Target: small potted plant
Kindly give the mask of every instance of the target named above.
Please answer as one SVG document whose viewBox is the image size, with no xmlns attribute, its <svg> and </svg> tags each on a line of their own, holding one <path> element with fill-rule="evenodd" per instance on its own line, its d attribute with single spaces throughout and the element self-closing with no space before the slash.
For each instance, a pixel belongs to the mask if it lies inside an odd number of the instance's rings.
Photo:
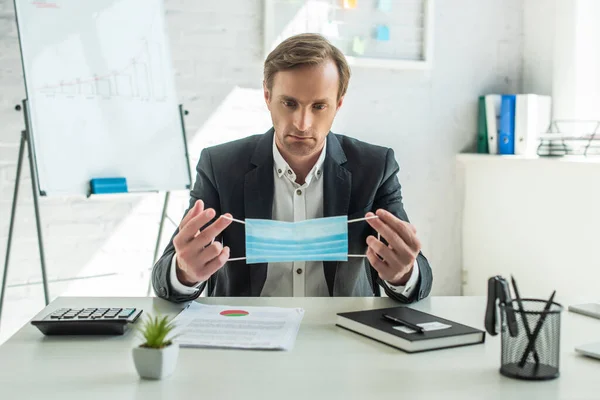
<svg viewBox="0 0 600 400">
<path fill-rule="evenodd" d="M 140 377 L 148 379 L 160 379 L 165 378 L 171 375 L 175 368 L 178 356 L 179 349 L 178 344 L 172 342 L 172 338 L 167 338 L 167 335 L 176 327 L 171 320 L 170 322 L 167 316 L 163 317 L 156 316 L 153 318 L 149 316 L 140 328 L 144 341 L 143 343 L 133 349 L 133 357 L 135 366 Z"/>
</svg>

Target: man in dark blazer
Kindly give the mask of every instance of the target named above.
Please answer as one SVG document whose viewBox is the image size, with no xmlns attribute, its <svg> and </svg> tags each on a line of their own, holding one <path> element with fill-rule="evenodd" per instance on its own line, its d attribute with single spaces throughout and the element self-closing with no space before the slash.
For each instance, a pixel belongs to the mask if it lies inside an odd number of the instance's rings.
<svg viewBox="0 0 600 400">
<path fill-rule="evenodd" d="M 206 289 L 209 296 L 379 296 L 382 288 L 392 298 L 407 304 L 424 298 L 431 292 L 432 272 L 428 262 L 421 252 L 421 245 L 403 207 L 401 189 L 397 176 L 399 169 L 392 150 L 329 132 L 335 116 L 343 102 L 350 76 L 350 71 L 343 54 L 318 34 L 300 34 L 285 40 L 266 59 L 264 77 L 264 96 L 273 120 L 273 128 L 267 132 L 203 150 L 197 168 L 196 181 L 191 192 L 190 205 L 164 253 L 154 266 L 152 276 L 153 287 L 159 297 L 176 302 L 194 300 Z M 245 260 L 245 231 L 242 223 L 245 218 L 276 220 L 293 222 L 332 216 L 348 216 L 348 220 L 368 218 L 348 225 L 348 261 L 305 261 L 247 264 Z"/>
</svg>

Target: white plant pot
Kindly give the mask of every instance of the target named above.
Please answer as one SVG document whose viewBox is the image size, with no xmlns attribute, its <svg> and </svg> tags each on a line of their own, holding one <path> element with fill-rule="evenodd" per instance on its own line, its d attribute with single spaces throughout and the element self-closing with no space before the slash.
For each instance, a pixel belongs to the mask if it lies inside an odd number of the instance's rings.
<svg viewBox="0 0 600 400">
<path fill-rule="evenodd" d="M 148 379 L 160 379 L 168 377 L 174 372 L 177 362 L 179 347 L 175 342 L 170 345 L 161 349 L 156 349 L 140 347 L 135 347 L 133 350 L 133 358 L 136 369 L 140 377 Z"/>
</svg>

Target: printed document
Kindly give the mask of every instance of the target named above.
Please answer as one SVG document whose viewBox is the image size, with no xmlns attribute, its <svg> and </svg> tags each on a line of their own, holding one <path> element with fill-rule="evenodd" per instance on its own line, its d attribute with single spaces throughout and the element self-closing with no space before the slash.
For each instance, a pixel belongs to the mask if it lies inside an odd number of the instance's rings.
<svg viewBox="0 0 600 400">
<path fill-rule="evenodd" d="M 174 341 L 182 347 L 203 347 L 253 349 L 292 350 L 305 311 L 300 308 L 254 307 L 214 305 L 207 305 L 192 301 L 189 306 L 178 315 L 173 321 L 176 326 L 174 332 L 176 336 Z"/>
</svg>

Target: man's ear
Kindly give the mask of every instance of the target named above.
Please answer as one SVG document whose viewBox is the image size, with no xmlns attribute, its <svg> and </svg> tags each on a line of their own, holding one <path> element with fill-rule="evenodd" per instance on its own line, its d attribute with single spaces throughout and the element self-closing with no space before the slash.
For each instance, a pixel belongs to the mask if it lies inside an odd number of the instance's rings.
<svg viewBox="0 0 600 400">
<path fill-rule="evenodd" d="M 263 81 L 263 88 L 264 98 L 267 106 L 270 110 L 270 107 L 271 95 L 269 90 L 266 85 L 266 83 L 267 82 Z"/>
<path fill-rule="evenodd" d="M 343 103 L 345 96 L 342 96 L 338 101 L 336 111 L 340 111 L 339 110 L 341 107 Z"/>
</svg>

